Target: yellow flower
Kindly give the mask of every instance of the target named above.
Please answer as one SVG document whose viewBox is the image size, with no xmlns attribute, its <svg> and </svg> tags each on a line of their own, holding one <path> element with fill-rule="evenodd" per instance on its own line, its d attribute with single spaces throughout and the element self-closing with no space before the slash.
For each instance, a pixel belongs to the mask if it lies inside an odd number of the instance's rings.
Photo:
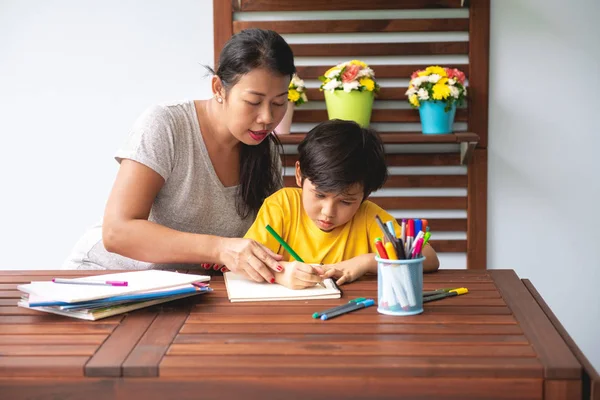
<svg viewBox="0 0 600 400">
<path fill-rule="evenodd" d="M 288 92 L 288 100 L 295 102 L 300 98 L 300 94 L 297 90 L 293 89 L 290 89 Z"/>
<path fill-rule="evenodd" d="M 418 74 L 419 77 L 424 76 L 429 76 L 430 74 L 430 72 L 426 71 L 419 71 Z"/>
<path fill-rule="evenodd" d="M 446 77 L 447 75 L 445 69 L 439 66 L 431 66 L 426 68 L 426 72 L 427 72 L 430 74 L 437 74 L 441 76 L 442 77 Z"/>
<path fill-rule="evenodd" d="M 436 83 L 442 85 L 443 85 L 447 84 L 448 80 L 447 76 L 442 78 Z"/>
<path fill-rule="evenodd" d="M 360 66 L 362 68 L 367 68 L 368 66 L 367 64 L 359 60 L 353 60 L 348 64 L 352 64 Z"/>
<path fill-rule="evenodd" d="M 373 91 L 375 86 L 375 85 L 374 81 L 370 78 L 364 78 L 364 77 L 359 80 L 359 84 L 367 89 L 367 91 Z"/>
<path fill-rule="evenodd" d="M 433 90 L 433 94 L 432 96 L 434 100 L 445 100 L 450 94 L 450 90 L 449 86 L 442 84 L 437 84 L 433 85 L 432 90 Z"/>
<path fill-rule="evenodd" d="M 420 105 L 418 98 L 416 94 L 412 94 L 414 95 L 409 96 L 409 100 L 410 104 L 411 104 L 416 107 L 419 107 Z"/>
</svg>

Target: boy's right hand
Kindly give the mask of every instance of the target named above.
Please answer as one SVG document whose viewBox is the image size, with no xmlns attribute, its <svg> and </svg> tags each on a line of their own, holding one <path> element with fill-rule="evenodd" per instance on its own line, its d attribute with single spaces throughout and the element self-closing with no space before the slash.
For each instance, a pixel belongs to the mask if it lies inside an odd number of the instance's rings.
<svg viewBox="0 0 600 400">
<path fill-rule="evenodd" d="M 279 272 L 275 274 L 276 282 L 291 289 L 297 290 L 315 286 L 323 280 L 320 276 L 320 269 L 309 264 L 294 261 L 292 262 L 281 262 L 284 269 L 283 272 Z"/>
</svg>

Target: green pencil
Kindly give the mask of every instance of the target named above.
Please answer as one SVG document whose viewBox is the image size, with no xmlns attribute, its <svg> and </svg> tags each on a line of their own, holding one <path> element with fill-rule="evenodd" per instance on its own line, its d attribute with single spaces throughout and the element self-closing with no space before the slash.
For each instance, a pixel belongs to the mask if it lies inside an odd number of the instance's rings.
<svg viewBox="0 0 600 400">
<path fill-rule="evenodd" d="M 270 225 L 266 225 L 266 229 L 294 259 L 297 261 L 304 263 L 303 259 L 284 241 L 282 237 L 277 234 Z"/>
<path fill-rule="evenodd" d="M 285 250 L 297 261 L 304 263 L 304 260 L 286 243 L 282 237 L 277 234 L 270 225 L 267 224 L 266 227 L 267 231 L 272 235 Z M 324 288 L 326 288 L 325 284 L 322 282 L 317 283 Z"/>
</svg>

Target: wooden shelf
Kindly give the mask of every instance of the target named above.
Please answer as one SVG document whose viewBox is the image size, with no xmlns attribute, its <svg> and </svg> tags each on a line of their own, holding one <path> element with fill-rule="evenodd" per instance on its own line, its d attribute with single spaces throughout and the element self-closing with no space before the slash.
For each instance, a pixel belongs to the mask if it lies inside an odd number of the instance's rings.
<svg viewBox="0 0 600 400">
<path fill-rule="evenodd" d="M 471 132 L 459 132 L 441 135 L 426 135 L 421 133 L 411 132 L 384 132 L 379 134 L 385 144 L 428 144 L 451 143 L 456 143 L 460 144 L 461 162 L 464 166 L 467 164 L 475 147 L 479 141 L 479 136 Z M 306 135 L 305 133 L 294 133 L 285 135 L 277 135 L 282 144 L 298 144 L 303 140 Z"/>
</svg>

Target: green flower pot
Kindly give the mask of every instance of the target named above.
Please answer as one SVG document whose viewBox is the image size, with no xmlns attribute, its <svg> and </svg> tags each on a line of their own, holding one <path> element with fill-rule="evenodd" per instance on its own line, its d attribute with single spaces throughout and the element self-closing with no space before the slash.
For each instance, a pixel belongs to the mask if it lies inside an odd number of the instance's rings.
<svg viewBox="0 0 600 400">
<path fill-rule="evenodd" d="M 361 92 L 356 90 L 350 92 L 346 92 L 342 90 L 336 90 L 332 91 L 326 90 L 324 92 L 328 115 L 329 120 L 334 119 L 349 120 L 357 122 L 360 126 L 365 128 L 369 126 L 374 98 L 374 92 L 370 91 L 365 91 Z"/>
</svg>

